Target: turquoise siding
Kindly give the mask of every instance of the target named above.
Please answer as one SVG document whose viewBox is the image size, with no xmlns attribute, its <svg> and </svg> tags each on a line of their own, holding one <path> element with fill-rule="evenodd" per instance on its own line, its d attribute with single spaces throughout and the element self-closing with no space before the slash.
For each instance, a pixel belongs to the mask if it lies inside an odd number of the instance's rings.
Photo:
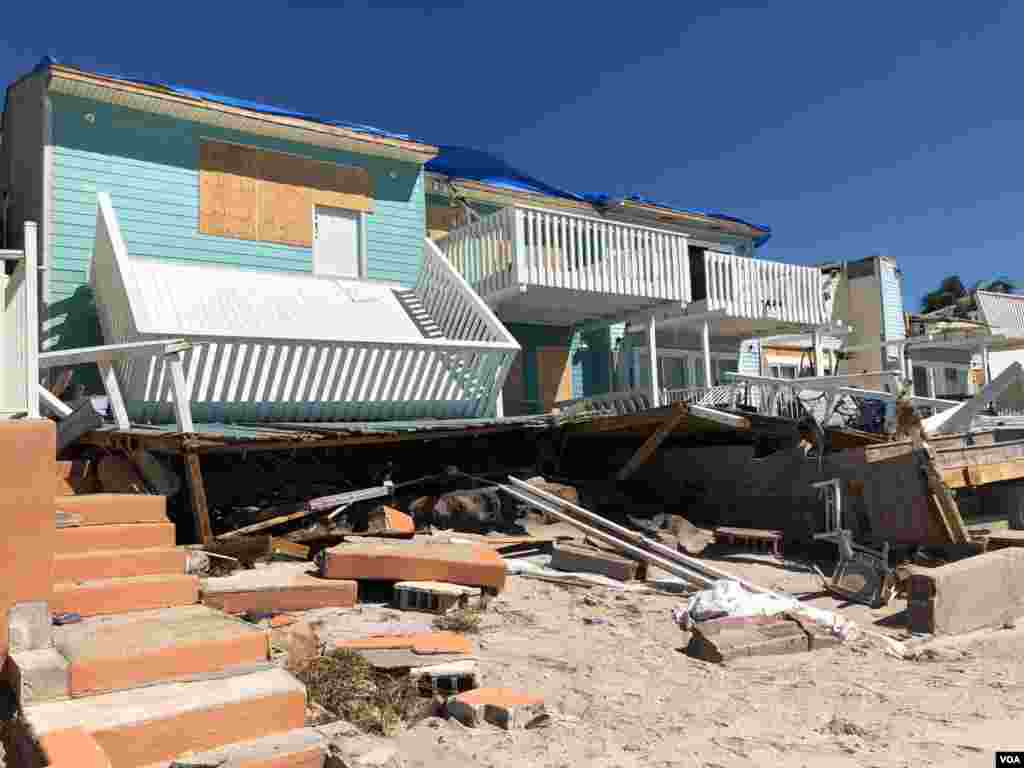
<svg viewBox="0 0 1024 768">
<path fill-rule="evenodd" d="M 507 323 L 506 327 L 521 346 L 521 354 L 524 390 L 523 396 L 532 410 L 539 412 L 542 404 L 540 399 L 539 382 L 537 367 L 537 349 L 541 347 L 569 347 L 573 336 L 573 329 L 565 327 L 515 323 Z"/>
<path fill-rule="evenodd" d="M 87 284 L 95 231 L 97 190 L 111 194 L 130 255 L 282 271 L 312 271 L 312 249 L 200 234 L 198 230 L 198 159 L 201 138 L 225 140 L 368 169 L 374 182 L 375 211 L 367 216 L 367 277 L 412 285 L 421 265 L 425 225 L 423 175 L 419 164 L 359 155 L 246 134 L 57 94 L 52 96 L 54 141 L 51 315 L 71 326 L 57 331 L 57 345 L 96 343 L 98 334 Z M 95 114 L 95 122 L 86 122 L 85 113 Z"/>
</svg>

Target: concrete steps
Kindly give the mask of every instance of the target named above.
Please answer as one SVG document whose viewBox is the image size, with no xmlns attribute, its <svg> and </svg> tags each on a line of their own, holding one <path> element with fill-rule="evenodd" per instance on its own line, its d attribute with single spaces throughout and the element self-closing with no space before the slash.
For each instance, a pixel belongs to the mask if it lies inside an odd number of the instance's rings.
<svg viewBox="0 0 1024 768">
<path fill-rule="evenodd" d="M 303 685 L 284 670 L 272 669 L 218 679 L 181 683 L 167 683 L 77 699 L 41 703 L 24 708 L 26 734 L 44 747 L 66 732 L 77 731 L 92 738 L 106 756 L 112 768 L 139 768 L 168 761 L 186 752 L 201 752 L 303 728 L 306 698 Z M 289 763 L 268 763 L 283 766 Z"/>
<path fill-rule="evenodd" d="M 80 526 L 143 523 L 167 523 L 166 506 L 166 497 L 154 495 L 119 494 L 109 493 L 96 493 L 79 495 L 56 495 L 55 500 L 56 510 L 78 517 Z"/>
<path fill-rule="evenodd" d="M 221 768 L 325 768 L 327 759 L 327 740 L 315 728 L 302 728 L 246 742 L 232 744 L 202 753 L 179 756 L 177 760 L 187 765 L 202 766 L 217 766 Z M 172 761 L 162 761 L 145 768 L 171 768 Z"/>
<path fill-rule="evenodd" d="M 58 583 L 54 584 L 50 607 L 51 613 L 75 613 L 85 617 L 188 605 L 198 602 L 199 580 L 193 576 L 182 574 L 157 574 L 157 575 Z"/>
<path fill-rule="evenodd" d="M 54 581 L 59 583 L 165 574 L 185 574 L 189 555 L 187 550 L 173 547 L 151 547 L 140 549 L 125 549 L 91 550 L 85 552 L 57 555 L 54 559 Z"/>
<path fill-rule="evenodd" d="M 68 661 L 68 692 L 72 698 L 217 674 L 223 676 L 235 671 L 246 671 L 269 662 L 269 634 L 264 630 L 201 605 L 179 607 L 91 618 L 79 623 L 56 627 L 53 632 L 55 649 Z"/>
<path fill-rule="evenodd" d="M 54 555 L 79 554 L 95 550 L 128 549 L 140 549 L 158 547 L 173 547 L 175 543 L 175 526 L 168 522 L 146 523 L 89 525 L 61 528 L 56 530 Z"/>
</svg>

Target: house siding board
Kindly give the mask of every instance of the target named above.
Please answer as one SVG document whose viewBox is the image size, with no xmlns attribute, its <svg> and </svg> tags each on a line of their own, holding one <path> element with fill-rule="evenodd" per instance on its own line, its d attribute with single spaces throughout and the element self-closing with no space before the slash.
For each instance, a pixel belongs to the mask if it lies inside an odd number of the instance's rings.
<svg viewBox="0 0 1024 768">
<path fill-rule="evenodd" d="M 882 299 L 883 327 L 884 341 L 888 342 L 905 339 L 905 332 L 903 314 L 903 303 L 900 276 L 894 265 L 882 261 L 879 266 Z"/>
<path fill-rule="evenodd" d="M 217 264 L 251 269 L 305 272 L 312 271 L 312 248 L 243 240 L 199 233 L 199 145 L 203 138 L 242 143 L 264 149 L 366 168 L 374 182 L 375 212 L 366 215 L 367 278 L 414 285 L 422 262 L 425 219 L 422 169 L 418 164 L 358 155 L 245 134 L 59 94 L 52 94 L 54 139 L 51 300 L 64 320 L 92 329 L 91 344 L 100 342 L 87 284 L 95 231 L 97 190 L 111 194 L 131 256 Z M 67 346 L 65 332 L 56 346 Z M 87 112 L 96 116 L 93 123 L 85 121 Z"/>
<path fill-rule="evenodd" d="M 540 409 L 540 386 L 537 359 L 537 349 L 543 347 L 569 347 L 573 336 L 573 329 L 568 327 L 539 325 L 519 323 L 507 323 L 506 327 L 520 345 L 525 397 L 535 411 Z"/>
</svg>

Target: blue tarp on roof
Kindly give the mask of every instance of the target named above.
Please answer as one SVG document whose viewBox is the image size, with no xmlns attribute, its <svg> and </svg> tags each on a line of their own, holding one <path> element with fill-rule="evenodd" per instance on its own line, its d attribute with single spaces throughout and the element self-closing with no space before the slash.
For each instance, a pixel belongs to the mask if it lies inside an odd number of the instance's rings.
<svg viewBox="0 0 1024 768">
<path fill-rule="evenodd" d="M 496 186 L 514 190 L 532 192 L 580 202 L 587 202 L 582 196 L 548 184 L 511 166 L 500 157 L 484 151 L 471 148 L 446 145 L 441 145 L 439 155 L 426 163 L 427 170 L 451 177 L 481 182 Z"/>
<path fill-rule="evenodd" d="M 100 76 L 151 87 L 157 87 L 182 96 L 249 110 L 265 114 L 296 118 L 331 126 L 343 128 L 374 136 L 424 143 L 408 134 L 394 132 L 372 126 L 346 121 L 228 96 L 167 82 L 133 78 L 115 73 L 97 71 L 92 73 Z M 33 71 L 43 70 L 61 62 L 46 55 Z"/>
</svg>

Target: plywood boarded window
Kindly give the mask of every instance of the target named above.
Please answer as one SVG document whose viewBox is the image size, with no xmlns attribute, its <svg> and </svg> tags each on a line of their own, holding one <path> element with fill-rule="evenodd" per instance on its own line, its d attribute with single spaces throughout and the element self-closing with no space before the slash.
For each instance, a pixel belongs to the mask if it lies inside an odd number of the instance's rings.
<svg viewBox="0 0 1024 768">
<path fill-rule="evenodd" d="M 316 205 L 366 212 L 373 212 L 373 181 L 365 169 L 340 165 L 223 142 L 203 141 L 200 146 L 199 183 L 199 232 L 208 234 L 310 247 L 313 239 L 313 210 Z"/>
</svg>

